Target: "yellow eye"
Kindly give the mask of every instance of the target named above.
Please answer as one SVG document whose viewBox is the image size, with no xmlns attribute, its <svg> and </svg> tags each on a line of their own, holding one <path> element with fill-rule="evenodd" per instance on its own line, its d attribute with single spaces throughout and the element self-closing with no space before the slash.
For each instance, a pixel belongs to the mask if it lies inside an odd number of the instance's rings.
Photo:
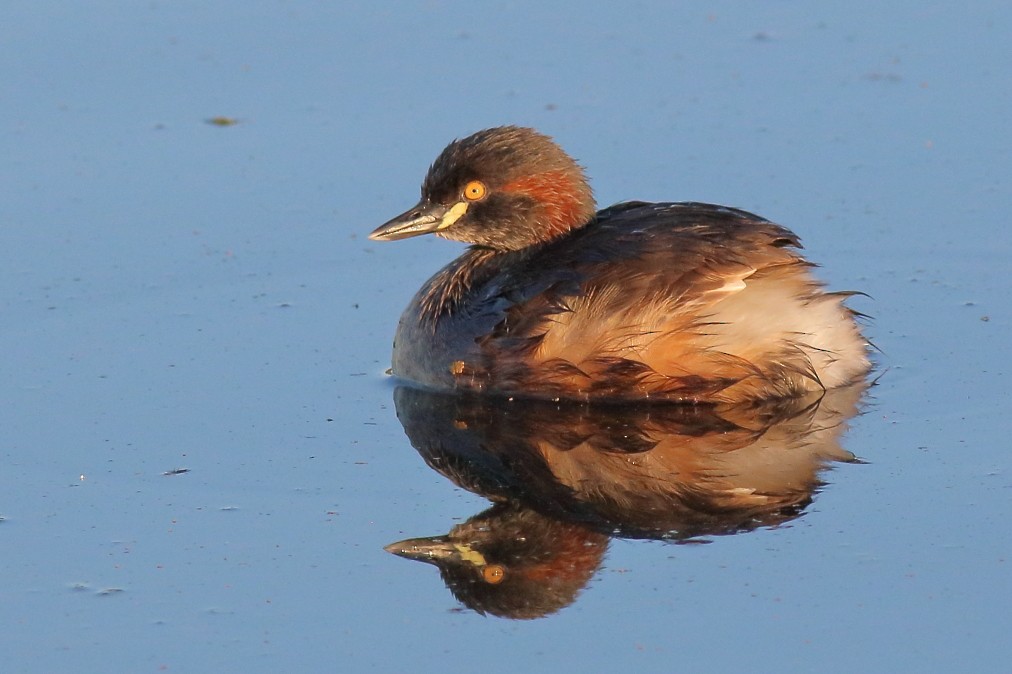
<svg viewBox="0 0 1012 674">
<path fill-rule="evenodd" d="M 492 564 L 482 568 L 482 576 L 485 582 L 489 584 L 497 584 L 502 582 L 505 577 L 505 570 L 503 566 L 496 564 Z"/>
<path fill-rule="evenodd" d="M 464 189 L 464 197 L 470 201 L 476 201 L 482 199 L 487 193 L 487 189 L 484 183 L 476 180 L 468 182 Z"/>
</svg>

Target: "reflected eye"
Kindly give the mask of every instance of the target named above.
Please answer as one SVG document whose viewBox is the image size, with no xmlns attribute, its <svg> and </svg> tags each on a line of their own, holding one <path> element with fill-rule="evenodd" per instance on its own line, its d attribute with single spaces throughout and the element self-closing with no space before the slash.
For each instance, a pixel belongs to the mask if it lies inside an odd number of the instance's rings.
<svg viewBox="0 0 1012 674">
<path fill-rule="evenodd" d="M 482 199 L 487 193 L 487 188 L 483 182 L 475 180 L 467 183 L 464 189 L 464 197 L 470 201 L 476 201 Z"/>
<path fill-rule="evenodd" d="M 492 564 L 482 568 L 482 576 L 484 581 L 489 584 L 497 584 L 502 582 L 505 577 L 505 570 L 503 566 L 496 564 Z"/>
</svg>

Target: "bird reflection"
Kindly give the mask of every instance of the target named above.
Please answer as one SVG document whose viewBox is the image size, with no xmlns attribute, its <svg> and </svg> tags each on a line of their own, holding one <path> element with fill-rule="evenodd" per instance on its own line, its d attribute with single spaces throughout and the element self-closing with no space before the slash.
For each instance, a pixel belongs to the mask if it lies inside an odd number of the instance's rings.
<svg viewBox="0 0 1012 674">
<path fill-rule="evenodd" d="M 457 599 L 477 612 L 512 618 L 537 618 L 569 605 L 599 567 L 611 536 L 687 541 L 777 525 L 800 516 L 822 484 L 819 474 L 829 463 L 858 461 L 838 443 L 848 420 L 857 413 L 865 384 L 827 391 L 824 395 L 744 406 L 620 405 L 605 406 L 455 395 L 401 387 L 394 392 L 397 414 L 410 441 L 428 465 L 461 487 L 493 500 L 493 507 L 456 526 L 445 536 L 411 539 L 387 545 L 386 550 L 400 556 L 434 564 Z"/>
</svg>

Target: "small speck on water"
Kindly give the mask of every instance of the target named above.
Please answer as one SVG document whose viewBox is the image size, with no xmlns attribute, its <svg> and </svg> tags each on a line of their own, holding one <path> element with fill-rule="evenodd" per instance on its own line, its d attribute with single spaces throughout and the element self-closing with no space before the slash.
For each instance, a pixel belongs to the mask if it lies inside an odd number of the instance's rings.
<svg viewBox="0 0 1012 674">
<path fill-rule="evenodd" d="M 224 116 L 217 116 L 205 119 L 205 122 L 210 125 L 222 127 L 226 127 L 236 125 L 240 123 L 240 119 Z"/>
</svg>

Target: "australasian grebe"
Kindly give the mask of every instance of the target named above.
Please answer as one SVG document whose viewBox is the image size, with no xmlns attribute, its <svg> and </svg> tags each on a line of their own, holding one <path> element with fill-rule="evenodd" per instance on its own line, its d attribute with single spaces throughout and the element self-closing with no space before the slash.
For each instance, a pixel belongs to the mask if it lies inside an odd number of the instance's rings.
<svg viewBox="0 0 1012 674">
<path fill-rule="evenodd" d="M 371 240 L 393 240 L 429 233 L 473 245 L 423 285 L 402 315 L 394 342 L 393 373 L 428 387 L 477 391 L 515 396 L 588 400 L 663 400 L 693 402 L 734 402 L 800 395 L 850 383 L 869 371 L 868 346 L 844 300 L 852 293 L 829 293 L 809 272 L 813 265 L 800 256 L 798 236 L 781 226 L 739 209 L 699 203 L 621 203 L 598 212 L 582 168 L 548 137 L 531 129 L 509 126 L 484 130 L 450 144 L 436 159 L 423 182 L 420 203 L 372 232 Z"/>
</svg>

